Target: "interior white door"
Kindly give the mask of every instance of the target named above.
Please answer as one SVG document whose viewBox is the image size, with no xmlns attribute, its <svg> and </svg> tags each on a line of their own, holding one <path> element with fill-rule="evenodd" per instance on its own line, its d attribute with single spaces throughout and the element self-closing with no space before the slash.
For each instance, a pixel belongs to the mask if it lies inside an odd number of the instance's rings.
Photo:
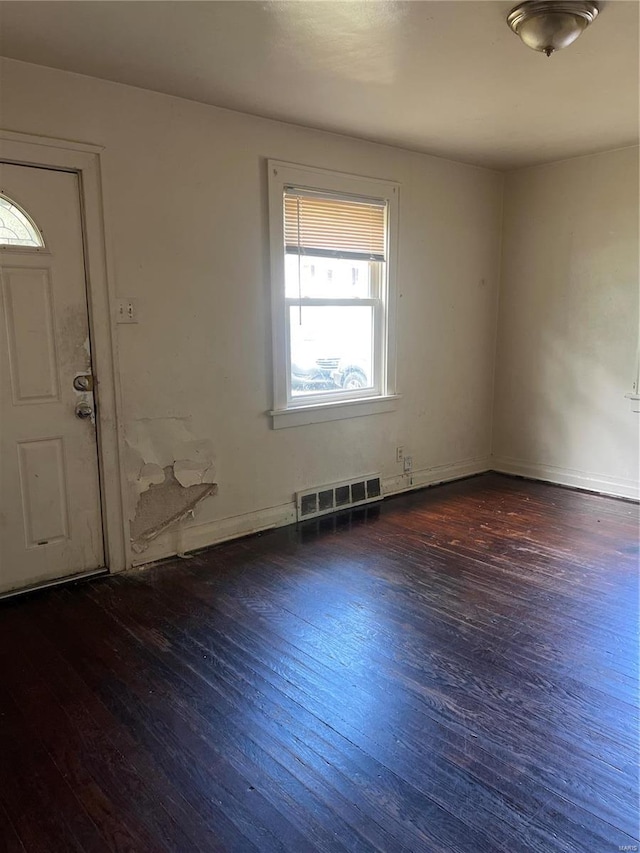
<svg viewBox="0 0 640 853">
<path fill-rule="evenodd" d="M 95 413 L 78 177 L 75 173 L 0 163 L 0 408 L 0 593 L 100 568 L 104 563 Z M 20 245 L 28 228 L 43 239 L 44 247 Z M 9 199 L 18 209 L 7 207 Z"/>
</svg>

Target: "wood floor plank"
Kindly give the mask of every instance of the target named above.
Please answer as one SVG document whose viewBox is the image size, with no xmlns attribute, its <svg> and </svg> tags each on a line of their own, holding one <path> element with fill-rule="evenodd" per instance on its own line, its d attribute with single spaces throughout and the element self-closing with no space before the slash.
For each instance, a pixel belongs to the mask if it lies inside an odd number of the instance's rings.
<svg viewBox="0 0 640 853">
<path fill-rule="evenodd" d="M 3 853 L 26 853 L 25 848 L 13 823 L 10 819 L 7 811 L 3 804 L 1 794 L 0 795 L 0 850 Z"/>
<path fill-rule="evenodd" d="M 13 684 L 20 687 L 24 684 L 21 699 L 29 689 L 29 685 L 37 683 L 46 703 L 46 716 L 43 728 L 37 708 L 33 708 L 34 735 L 55 743 L 54 756 L 59 767 L 65 768 L 65 778 L 76 776 L 82 800 L 87 799 L 86 808 L 105 833 L 110 846 L 119 849 L 122 845 L 121 837 L 126 831 L 125 813 L 132 798 L 136 806 L 136 821 L 140 813 L 140 796 L 132 797 L 130 791 L 122 802 L 126 782 L 136 790 L 144 789 L 146 778 L 154 778 L 152 811 L 162 816 L 166 811 L 178 833 L 172 845 L 177 849 L 211 851 L 222 850 L 213 831 L 202 830 L 199 816 L 182 794 L 161 771 L 151 756 L 142 752 L 139 744 L 98 699 L 41 632 L 32 628 L 26 633 L 16 621 L 7 620 L 0 628 L 0 645 L 5 631 L 16 641 L 25 659 Z M 111 798 L 106 793 L 114 783 L 114 777 L 106 778 L 101 766 L 108 762 L 110 768 L 126 762 L 125 769 L 115 769 L 117 813 Z M 168 839 L 176 832 L 169 826 L 162 832 Z M 100 755 L 96 774 L 90 771 L 96 766 L 95 755 Z"/>
<path fill-rule="evenodd" d="M 250 737 L 242 736 L 233 721 L 235 708 L 228 707 L 224 696 L 218 692 L 213 702 L 201 696 L 194 681 L 179 680 L 178 663 L 167 657 L 164 662 L 163 683 L 151 682 L 135 689 L 145 690 L 153 684 L 150 694 L 164 705 L 177 706 L 176 698 L 179 694 L 188 705 L 180 708 L 182 714 L 198 714 L 198 725 L 205 728 L 214 720 L 219 723 L 216 728 L 216 744 L 225 743 L 225 754 L 231 757 L 236 767 L 252 774 L 259 779 L 260 772 L 269 777 L 266 784 L 256 783 L 256 789 L 269 798 L 271 791 L 270 781 L 278 784 L 281 797 L 287 798 L 293 793 L 300 805 L 307 803 L 308 821 L 315 822 L 317 814 L 323 815 L 322 823 L 314 826 L 314 843 L 321 849 L 346 849 L 350 850 L 371 849 L 362 845 L 362 839 L 347 825 L 339 821 L 332 810 L 308 789 L 304 790 L 296 776 L 284 767 L 282 752 L 275 749 L 275 758 L 267 749 L 269 735 L 267 731 L 258 732 L 252 728 Z M 454 850 L 453 841 L 459 831 L 454 818 L 435 803 L 425 801 L 423 809 L 413 819 L 414 825 L 424 824 L 425 841 L 431 838 L 434 844 L 440 836 L 446 837 L 448 849 Z M 117 647 L 122 656 L 126 656 L 126 642 Z M 341 839 L 340 844 L 326 832 L 325 826 L 330 826 L 332 835 Z M 134 673 L 127 671 L 127 682 L 133 684 Z M 92 622 L 100 624 L 100 614 L 93 614 Z M 473 839 L 477 834 L 470 828 L 467 833 Z M 300 849 L 299 843 L 290 849 Z M 191 757 L 196 760 L 195 748 Z M 151 668 L 144 668 L 145 675 Z M 145 656 L 141 649 L 138 654 Z"/>
<path fill-rule="evenodd" d="M 276 830 L 282 830 L 286 821 L 270 810 L 268 825 L 259 822 L 260 812 L 266 809 L 263 795 L 228 760 L 231 750 L 223 757 L 211 721 L 194 720 L 195 712 L 187 701 L 188 690 L 173 689 L 175 682 L 166 666 L 159 664 L 157 673 L 143 648 L 138 657 L 128 654 L 129 639 L 126 634 L 118 634 L 113 623 L 93 607 L 86 597 L 79 616 L 73 607 L 67 608 L 68 601 L 59 602 L 58 611 L 64 614 L 64 627 L 57 630 L 57 639 L 66 656 L 116 713 L 124 715 L 128 706 L 135 708 L 137 717 L 133 722 L 137 735 L 153 752 L 169 751 L 171 756 L 181 762 L 190 788 L 203 785 L 208 799 L 225 803 L 224 814 L 242 835 L 237 849 L 284 850 Z M 96 631 L 78 649 L 77 639 L 88 616 Z M 41 627 L 50 639 L 51 613 L 46 613 L 41 616 Z M 165 849 L 180 850 L 184 847 L 167 844 Z"/>
<path fill-rule="evenodd" d="M 270 608 L 276 618 L 286 612 L 277 605 L 279 604 L 271 605 L 266 601 L 266 596 L 261 597 L 258 607 L 264 611 Z M 325 655 L 325 662 L 327 657 L 335 653 L 329 645 L 323 645 L 322 637 L 316 644 L 316 649 L 321 656 Z M 344 631 L 341 635 L 340 643 L 341 649 L 348 648 L 350 640 L 349 636 Z M 308 623 L 304 625 L 305 633 L 304 638 L 305 642 L 309 642 L 309 633 L 310 627 Z M 608 713 L 607 707 L 608 699 L 607 702 L 602 702 L 603 708 L 601 713 L 605 714 Z M 455 686 L 455 672 L 452 676 L 454 682 L 450 679 L 450 686 Z M 374 674 L 374 679 L 384 667 L 381 666 Z M 390 644 L 380 643 L 379 648 L 383 647 L 388 648 Z M 439 668 L 443 666 L 443 660 L 441 657 L 438 661 Z M 632 709 L 623 707 L 622 712 L 627 713 Z M 323 617 L 328 619 L 329 615 L 326 610 L 323 613 Z M 423 669 L 419 671 L 421 675 L 428 675 Z M 540 683 L 534 685 L 534 688 L 539 691 Z M 305 654 L 311 649 L 311 646 L 306 646 Z M 454 661 L 455 666 L 459 667 L 460 661 Z M 472 680 L 474 675 L 470 672 L 469 676 Z M 406 649 L 402 651 L 406 658 Z M 395 673 L 393 678 L 398 677 L 398 673 Z M 626 738 L 627 734 L 625 731 L 623 736 Z M 314 618 L 312 613 L 309 618 Z M 597 691 L 594 691 L 597 698 Z M 271 625 L 272 629 L 275 626 Z M 313 659 L 310 656 L 309 660 Z M 447 659 L 444 659 L 445 664 Z M 543 684 L 544 687 L 549 687 Z"/>
<path fill-rule="evenodd" d="M 567 780 L 564 771 L 569 760 L 580 770 L 579 757 L 567 749 L 559 750 L 554 742 L 552 766 L 548 767 L 548 761 L 541 761 L 540 754 L 544 755 L 545 739 L 528 737 L 526 748 L 518 758 L 520 765 L 524 760 L 530 773 L 543 775 L 552 790 L 557 790 L 560 779 L 563 783 L 558 795 L 569 795 L 579 803 L 584 801 L 591 802 L 598 787 L 609 789 L 609 799 L 602 803 L 595 798 L 597 811 L 606 819 L 622 814 L 629 814 L 628 820 L 633 820 L 633 813 L 630 807 L 635 796 L 634 777 L 624 785 L 619 781 L 620 771 L 611 772 L 611 768 L 593 763 L 590 774 L 595 776 L 595 789 L 591 784 L 590 778 L 579 772 Z M 336 728 L 348 726 L 349 738 L 356 741 L 359 733 L 366 729 L 366 717 L 358 717 L 349 706 L 336 713 L 333 708 L 341 706 L 335 694 L 326 694 L 326 685 L 313 674 L 306 674 L 312 664 L 311 655 L 299 662 L 295 649 L 276 651 L 274 658 L 279 661 L 278 673 L 285 678 L 283 689 L 320 716 L 325 715 Z M 508 722 L 496 733 L 496 719 L 490 716 L 485 727 L 479 727 L 479 720 L 474 718 L 471 738 L 478 739 L 479 734 L 485 738 L 479 743 L 489 743 L 492 750 L 501 745 L 508 755 L 519 741 L 520 733 L 514 734 L 512 725 Z M 411 717 L 404 706 L 401 714 L 395 713 L 396 724 L 389 720 L 389 730 L 402 729 L 406 742 L 406 734 L 412 724 Z M 463 734 L 469 731 L 465 721 L 461 723 L 446 715 L 443 722 Z M 426 715 L 448 710 L 438 704 L 420 709 Z M 419 723 L 414 726 L 416 734 L 408 743 L 409 748 L 421 739 Z M 270 647 L 263 636 L 256 647 L 259 653 Z M 249 630 L 245 625 L 242 629 L 243 642 L 249 644 Z M 288 660 L 296 661 L 293 671 L 288 668 Z M 199 613 L 200 620 L 207 621 L 206 613 Z M 318 696 L 318 690 L 325 691 L 324 699 Z M 370 697 L 365 707 L 370 706 L 375 697 Z M 421 761 L 419 754 L 414 760 L 420 765 Z M 218 613 L 214 621 L 219 622 L 221 618 Z M 264 661 L 269 667 L 269 659 L 264 657 Z M 357 698 L 366 699 L 359 692 Z M 435 717 L 442 722 L 443 716 Z"/>
<path fill-rule="evenodd" d="M 255 692 L 254 686 L 259 680 L 257 673 L 252 670 L 248 681 L 243 684 L 242 693 L 237 693 L 234 682 L 239 681 L 242 662 L 234 654 L 228 667 L 219 655 L 225 640 L 220 636 L 220 646 L 216 640 L 215 648 L 196 642 L 189 647 L 189 641 L 193 639 L 192 632 L 180 642 L 172 630 L 170 646 L 179 652 L 181 659 L 208 684 L 208 688 L 226 697 L 234 696 L 236 704 L 240 706 L 245 719 L 251 717 L 252 731 L 258 730 L 265 717 L 258 712 L 251 714 L 252 706 L 248 695 Z M 325 740 L 319 754 L 314 756 L 305 746 L 314 735 L 320 720 L 311 718 L 311 728 L 302 730 L 293 755 L 290 751 L 290 742 L 304 709 L 295 704 L 295 714 L 289 716 L 286 728 L 279 721 L 285 712 L 277 703 L 274 692 L 267 697 L 262 695 L 258 701 L 261 706 L 267 701 L 270 708 L 277 708 L 277 715 L 272 714 L 269 723 L 269 732 L 261 731 L 261 743 L 271 742 L 274 756 L 285 761 L 288 753 L 293 771 L 309 779 L 309 773 L 300 758 L 301 752 L 305 753 L 308 761 L 315 761 L 316 768 L 313 772 L 322 774 L 327 768 L 326 752 L 328 745 Z M 376 819 L 380 816 L 378 803 L 374 802 L 365 822 L 357 821 L 358 830 L 368 836 L 375 828 Z M 330 798 L 334 809 L 346 805 L 335 790 Z M 145 622 L 143 613 L 136 613 L 133 623 L 134 629 Z M 376 776 L 390 775 L 390 771 L 383 765 L 379 765 Z M 357 793 L 352 787 L 344 794 L 352 801 Z M 335 785 L 335 764 L 333 760 L 330 766 L 332 782 Z M 155 620 L 153 631 L 156 636 L 162 632 Z M 353 813 L 345 815 L 348 823 L 358 815 Z M 397 833 L 402 827 L 396 823 L 391 832 Z M 419 839 L 415 838 L 405 840 L 410 845 L 415 844 Z M 123 613 L 123 605 L 117 607 L 119 613 Z M 396 841 L 392 849 L 401 849 Z M 211 672 L 211 666 L 215 661 L 215 671 Z M 330 735 L 336 735 L 335 731 L 330 729 Z M 323 785 L 326 797 L 328 789 Z M 166 623 L 166 628 L 170 629 L 170 623 Z M 346 746 L 353 746 L 346 740 Z M 170 633 L 165 630 L 164 637 Z"/>
<path fill-rule="evenodd" d="M 189 665 L 205 679 L 210 665 L 207 661 L 216 661 L 215 674 L 210 677 L 209 682 L 213 688 L 226 680 L 230 686 L 242 676 L 242 664 L 236 654 L 232 656 L 230 664 L 226 668 L 220 655 L 223 653 L 224 643 L 222 639 L 216 637 L 211 645 L 207 645 L 206 634 L 211 639 L 211 629 L 207 628 L 201 645 L 194 646 L 190 654 L 186 644 L 188 639 L 193 639 L 193 630 L 180 644 L 180 653 L 189 661 Z M 304 715 L 304 709 L 299 705 L 293 703 L 293 714 L 285 711 L 286 697 L 274 690 L 270 692 L 255 669 L 248 669 L 242 687 L 242 695 L 248 712 L 251 706 L 252 693 L 256 692 L 257 684 L 265 692 L 256 700 L 261 706 L 267 700 L 271 709 L 277 709 L 277 719 L 283 722 L 286 718 L 286 731 L 288 736 L 296 732 L 297 724 Z M 517 810 L 509 814 L 494 803 L 491 812 L 491 834 L 495 834 L 499 828 L 506 829 L 503 825 L 515 821 L 510 838 L 502 839 L 510 844 L 509 849 L 515 850 L 520 849 L 519 838 L 522 834 L 522 826 L 528 824 L 525 808 L 532 806 L 529 794 L 527 801 L 522 801 L 523 811 L 521 816 Z M 476 825 L 479 819 L 478 811 L 482 800 L 481 786 L 486 785 L 490 788 L 501 785 L 500 779 L 509 778 L 515 773 L 514 767 L 509 767 L 496 777 L 495 767 L 487 780 L 486 766 L 491 760 L 491 756 L 485 752 L 481 761 L 475 761 L 475 766 L 474 783 L 478 787 L 466 792 L 465 796 L 473 796 L 476 804 L 473 815 Z M 348 778 L 367 777 L 364 773 L 359 772 L 355 762 L 346 758 L 339 750 L 335 750 L 326 738 L 332 739 L 336 734 L 334 729 L 323 732 L 324 738 L 318 748 L 318 756 L 324 756 L 334 782 L 336 769 L 350 765 L 345 774 Z M 536 806 L 541 810 L 549 799 L 553 797 L 559 809 L 564 809 L 582 824 L 589 822 L 589 814 L 556 797 L 547 791 L 547 799 Z M 300 732 L 300 738 L 296 744 L 296 753 L 309 752 L 304 748 L 314 741 L 315 734 L 312 717 L 312 724 Z M 452 765 L 468 767 L 472 765 L 466 740 L 463 750 L 456 755 L 450 754 L 446 757 L 453 758 Z M 433 773 L 439 771 L 430 757 L 421 754 L 416 758 L 423 771 L 428 770 L 433 779 Z M 522 849 L 547 851 L 549 844 L 544 837 L 540 839 L 539 846 L 533 844 L 530 832 L 527 843 Z M 175 648 L 179 641 L 171 627 L 171 623 L 167 623 L 164 632 L 165 636 L 171 635 L 171 645 Z M 383 766 L 378 766 L 378 772 L 373 772 L 368 767 L 368 778 L 380 777 L 380 770 L 390 772 Z M 509 799 L 518 798 L 519 790 L 518 786 L 510 785 Z M 459 794 L 463 793 L 464 779 L 455 784 Z M 162 627 L 155 621 L 154 631 L 163 631 Z M 144 617 L 140 613 L 135 619 L 144 624 Z M 376 814 L 379 803 L 374 802 L 372 814 Z M 252 720 L 252 726 L 255 718 L 258 725 L 260 719 L 257 713 Z M 171 600 L 179 601 L 181 596 L 173 595 Z M 331 752 L 331 761 L 327 762 L 327 754 Z M 593 819 L 591 829 L 596 833 Z M 220 617 L 216 616 L 216 621 L 220 622 Z M 350 746 L 351 742 L 342 741 Z M 522 782 L 521 774 L 518 781 Z"/>
<path fill-rule="evenodd" d="M 226 543 L 191 557 L 86 584 L 53 590 L 0 604 L 0 849 L 18 853 L 70 851 L 314 853 L 318 851 L 400 853 L 579 853 L 638 846 L 638 505 L 493 474 L 414 493 L 355 511 Z"/>
<path fill-rule="evenodd" d="M 0 702 L 2 709 L 2 759 L 0 769 L 4 804 L 26 850 L 46 850 L 57 849 L 101 853 L 108 848 L 96 827 L 82 808 L 67 780 L 42 742 L 24 721 L 22 706 L 18 707 L 8 693 L 0 686 Z"/>
</svg>

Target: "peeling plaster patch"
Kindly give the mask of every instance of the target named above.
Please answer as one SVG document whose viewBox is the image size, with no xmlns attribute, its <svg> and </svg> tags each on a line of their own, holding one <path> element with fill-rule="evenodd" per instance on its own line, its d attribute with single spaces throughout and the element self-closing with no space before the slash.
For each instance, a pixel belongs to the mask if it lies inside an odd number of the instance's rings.
<svg viewBox="0 0 640 853">
<path fill-rule="evenodd" d="M 212 444 L 209 440 L 195 438 L 189 426 L 189 418 L 138 419 L 127 428 L 125 467 L 127 476 L 129 515 L 133 551 L 139 553 L 145 549 L 148 542 L 170 526 L 186 518 L 200 501 L 218 491 L 214 481 L 215 475 Z"/>
<path fill-rule="evenodd" d="M 205 468 L 213 465 L 213 445 L 208 439 L 196 439 L 189 425 L 189 418 L 158 418 L 156 419 L 139 419 L 128 425 L 126 431 L 128 444 L 138 452 L 145 462 L 154 462 L 163 468 L 173 464 L 175 460 L 188 460 L 201 463 Z"/>
<path fill-rule="evenodd" d="M 158 465 L 154 463 L 146 463 L 143 466 L 138 475 L 139 492 L 140 494 L 148 489 L 152 485 L 157 485 L 163 483 L 165 479 L 165 475 L 163 469 Z"/>
<path fill-rule="evenodd" d="M 194 485 L 185 488 L 174 477 L 172 467 L 168 466 L 163 470 L 164 478 L 162 483 L 152 483 L 140 497 L 137 505 L 135 517 L 131 522 L 131 537 L 133 550 L 137 553 L 144 551 L 150 541 L 172 525 L 188 517 L 202 500 L 217 492 L 217 485 L 209 483 Z"/>
<path fill-rule="evenodd" d="M 200 463 L 185 459 L 180 460 L 176 460 L 173 466 L 173 472 L 178 482 L 184 487 L 188 487 L 196 484 L 215 483 L 213 466 Z"/>
</svg>

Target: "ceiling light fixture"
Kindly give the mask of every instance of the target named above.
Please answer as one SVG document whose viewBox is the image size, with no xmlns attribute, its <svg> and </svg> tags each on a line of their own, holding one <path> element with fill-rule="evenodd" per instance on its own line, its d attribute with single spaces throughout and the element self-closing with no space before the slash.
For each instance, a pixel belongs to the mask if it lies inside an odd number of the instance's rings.
<svg viewBox="0 0 640 853">
<path fill-rule="evenodd" d="M 552 53 L 573 43 L 597 16 L 599 9 L 597 3 L 579 0 L 575 2 L 559 0 L 529 0 L 511 9 L 506 22 L 526 45 L 534 50 L 545 53 L 549 57 Z"/>
</svg>

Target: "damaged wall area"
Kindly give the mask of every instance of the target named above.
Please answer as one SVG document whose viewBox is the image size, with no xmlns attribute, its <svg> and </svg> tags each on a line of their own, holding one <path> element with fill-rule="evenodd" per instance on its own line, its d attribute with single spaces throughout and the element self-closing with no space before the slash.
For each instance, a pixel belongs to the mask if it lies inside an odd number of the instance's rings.
<svg viewBox="0 0 640 853">
<path fill-rule="evenodd" d="M 214 438 L 218 480 L 224 479 L 224 494 L 197 502 L 199 535 L 188 535 L 202 546 L 291 516 L 294 492 L 379 470 L 384 479 L 399 476 L 395 448 L 400 445 L 411 451 L 416 471 L 463 465 L 464 470 L 481 469 L 490 450 L 496 306 L 502 212 L 502 175 L 463 164 L 272 121 L 127 86 L 2 58 L 2 124 L 19 132 L 60 139 L 80 139 L 100 146 L 113 292 L 138 301 L 138 323 L 116 326 L 123 431 L 133 453 L 122 452 L 123 470 L 129 461 L 128 504 L 133 521 L 142 495 L 163 487 L 166 467 L 182 460 L 200 464 L 199 446 L 159 452 L 154 443 L 163 434 L 186 441 Z M 271 430 L 272 394 L 270 280 L 264 158 L 268 156 L 350 174 L 392 179 L 403 185 L 399 234 L 402 256 L 397 307 L 398 383 L 404 398 L 393 412 L 282 430 Z M 154 559 L 179 551 L 181 527 L 178 523 L 153 541 L 137 563 L 153 552 Z M 153 436 L 154 456 L 147 452 L 153 422 L 160 428 Z M 166 520 L 165 507 L 155 517 Z"/>
<path fill-rule="evenodd" d="M 217 484 L 193 484 L 185 487 L 179 483 L 171 466 L 166 466 L 163 470 L 163 483 L 151 483 L 146 491 L 142 493 L 137 503 L 135 515 L 130 524 L 132 548 L 137 553 L 144 551 L 148 543 L 171 526 L 184 520 L 192 514 L 197 504 L 217 491 Z"/>
<path fill-rule="evenodd" d="M 190 418 L 171 418 L 139 419 L 130 424 L 126 431 L 126 463 L 130 535 L 133 550 L 137 553 L 144 551 L 148 543 L 170 527 L 185 520 L 203 500 L 217 492 L 212 443 L 207 439 L 197 439 L 190 428 Z"/>
</svg>

